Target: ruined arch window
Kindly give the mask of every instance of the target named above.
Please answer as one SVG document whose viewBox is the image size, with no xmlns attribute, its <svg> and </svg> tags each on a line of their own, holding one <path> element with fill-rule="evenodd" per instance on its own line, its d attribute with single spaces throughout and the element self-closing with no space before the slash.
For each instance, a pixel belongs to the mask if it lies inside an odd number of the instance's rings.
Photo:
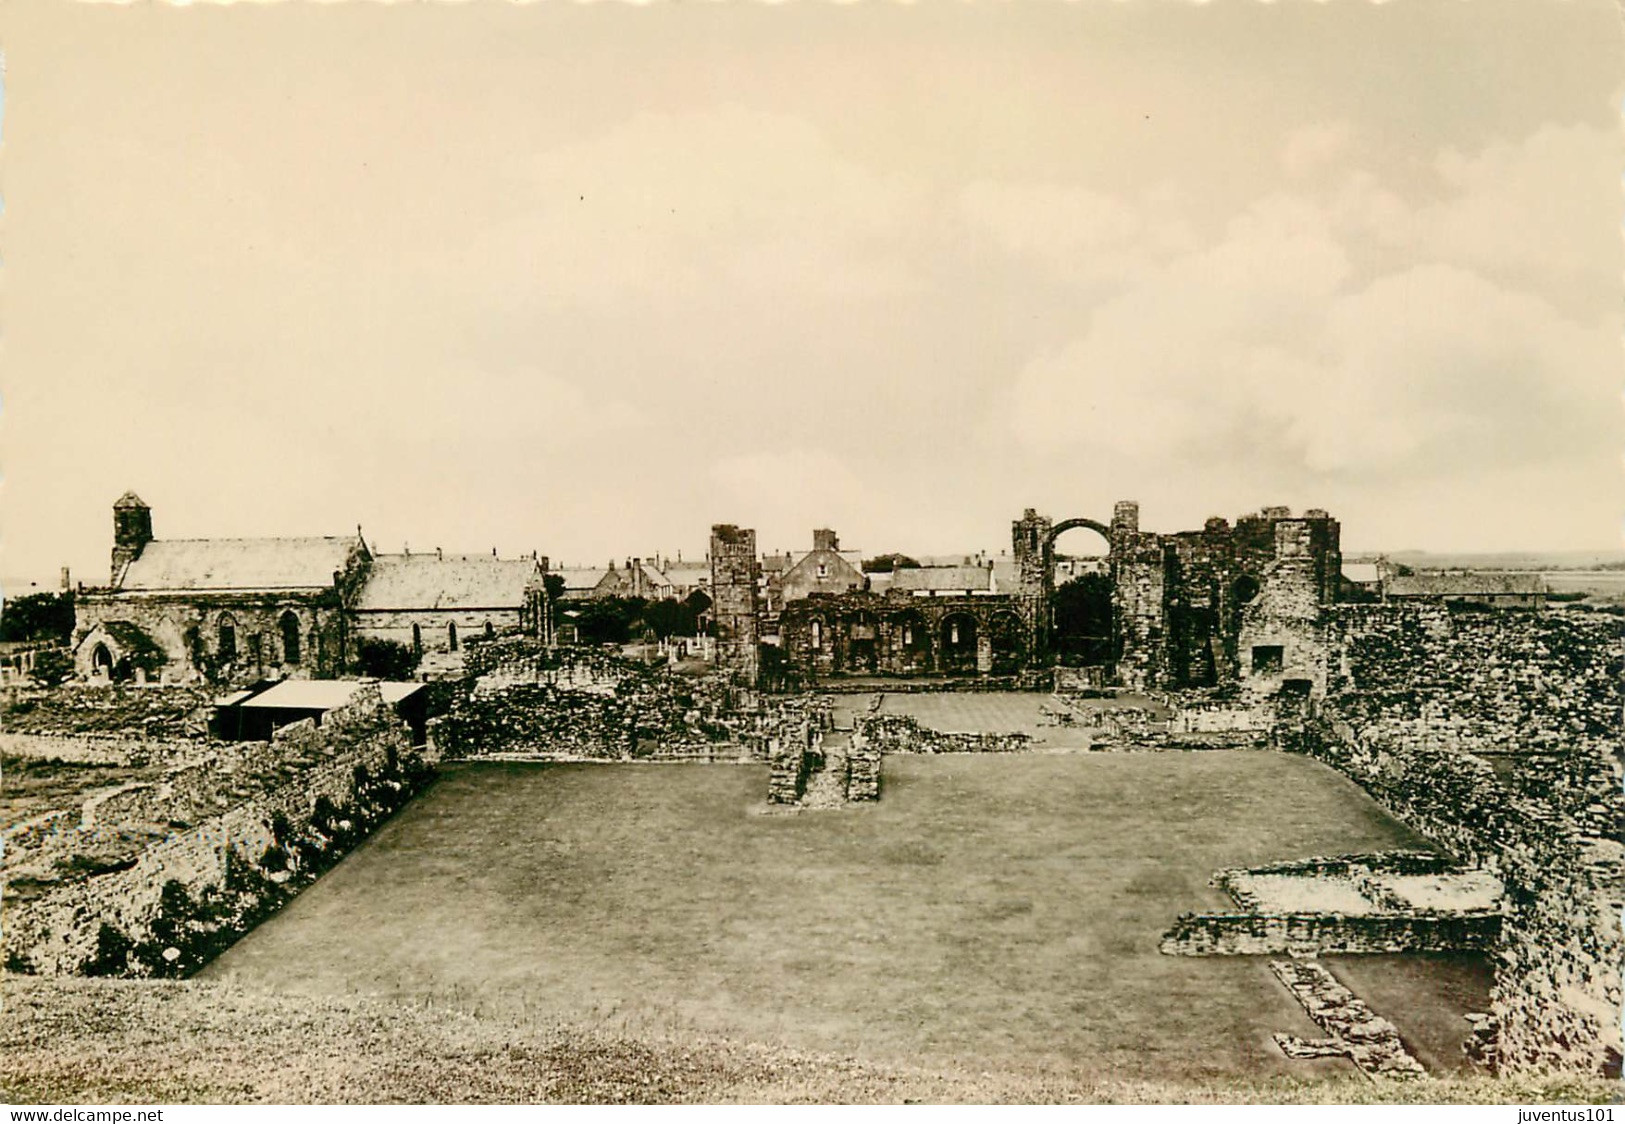
<svg viewBox="0 0 1625 1124">
<path fill-rule="evenodd" d="M 821 622 L 814 620 L 811 624 L 810 636 L 811 634 L 811 646 L 815 649 L 821 648 L 822 634 L 822 629 Z"/>
<path fill-rule="evenodd" d="M 109 649 L 103 644 L 98 643 L 93 650 L 91 662 L 94 674 L 110 678 L 113 670 L 113 661 Z"/>
<path fill-rule="evenodd" d="M 1244 573 L 1235 582 L 1233 588 L 1234 600 L 1237 605 L 1244 605 L 1249 603 L 1257 597 L 1260 591 L 1260 584 L 1257 579 L 1250 575 Z"/>
<path fill-rule="evenodd" d="M 237 653 L 237 639 L 235 621 L 230 615 L 224 615 L 218 620 L 217 631 L 217 654 L 220 660 L 229 662 L 236 659 Z"/>
<path fill-rule="evenodd" d="M 494 635 L 494 628 L 492 622 L 489 620 L 485 620 L 483 627 L 483 631 L 485 639 L 491 639 Z"/>
<path fill-rule="evenodd" d="M 958 619 L 950 621 L 950 628 L 949 639 L 951 644 L 957 645 L 960 641 L 960 627 Z"/>
<path fill-rule="evenodd" d="M 414 655 L 421 657 L 422 653 L 422 634 L 420 625 L 417 623 L 413 623 L 412 628 L 412 648 Z"/>
<path fill-rule="evenodd" d="M 300 623 L 297 616 L 291 609 L 283 613 L 279 620 L 283 651 L 283 662 L 287 664 L 299 664 L 301 659 L 301 644 Z"/>
<path fill-rule="evenodd" d="M 458 650 L 458 643 L 457 628 L 455 622 L 448 622 L 448 640 L 449 648 L 452 652 Z"/>
</svg>

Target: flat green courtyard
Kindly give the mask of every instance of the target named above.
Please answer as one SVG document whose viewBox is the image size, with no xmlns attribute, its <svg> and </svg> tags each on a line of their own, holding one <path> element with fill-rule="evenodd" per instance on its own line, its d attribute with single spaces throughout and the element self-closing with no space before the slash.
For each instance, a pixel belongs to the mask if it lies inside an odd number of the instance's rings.
<svg viewBox="0 0 1625 1124">
<path fill-rule="evenodd" d="M 1273 1044 L 1271 1033 L 1321 1034 L 1258 958 L 1183 958 L 1160 955 L 1157 940 L 1177 913 L 1229 904 L 1207 881 L 1214 869 L 1318 854 L 1424 845 L 1342 776 L 1307 759 L 1260 751 L 1181 753 L 887 757 L 880 803 L 828 812 L 766 813 L 763 766 L 478 764 L 454 767 L 359 850 L 209 967 L 204 976 L 299 994 L 370 994 L 506 1017 L 564 1021 L 638 1032 L 702 1034 L 894 1062 L 1154 1081 L 1351 1073 L 1342 1060 L 1287 1061 Z M 1381 957 L 1346 966 L 1345 978 L 1398 1025 L 1417 1055 L 1437 1073 L 1460 1070 L 1461 1012 L 1485 1009 L 1488 983 L 1483 964 L 1468 958 Z"/>
</svg>

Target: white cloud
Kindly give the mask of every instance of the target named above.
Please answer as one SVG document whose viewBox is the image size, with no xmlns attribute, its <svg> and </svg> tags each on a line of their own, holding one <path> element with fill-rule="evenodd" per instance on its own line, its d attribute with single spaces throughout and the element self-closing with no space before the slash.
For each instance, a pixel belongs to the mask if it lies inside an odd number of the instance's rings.
<svg viewBox="0 0 1625 1124">
<path fill-rule="evenodd" d="M 1086 331 L 1063 348 L 1035 357 L 1016 380 L 1011 417 L 1017 437 L 1057 451 L 1080 442 L 1130 457 L 1225 470 L 1260 462 L 1286 473 L 1359 476 L 1379 488 L 1406 474 L 1447 477 L 1582 454 L 1618 437 L 1598 410 L 1618 380 L 1620 345 L 1608 327 L 1574 320 L 1548 302 L 1458 266 L 1427 263 L 1367 278 L 1350 264 L 1358 247 L 1327 210 L 1305 198 L 1272 195 L 1235 219 L 1219 243 L 1147 275 L 1095 309 Z"/>
</svg>

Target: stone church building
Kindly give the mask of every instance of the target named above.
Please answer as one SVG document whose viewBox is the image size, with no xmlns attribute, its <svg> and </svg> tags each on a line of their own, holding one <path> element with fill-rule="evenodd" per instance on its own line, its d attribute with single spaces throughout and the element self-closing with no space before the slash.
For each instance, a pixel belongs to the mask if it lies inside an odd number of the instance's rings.
<svg viewBox="0 0 1625 1124">
<path fill-rule="evenodd" d="M 544 620 L 543 562 L 535 556 L 515 561 L 482 556 L 374 556 L 361 535 L 240 539 L 165 539 L 154 537 L 151 508 L 132 492 L 114 504 L 114 541 L 109 585 L 77 595 L 73 654 L 79 675 L 89 680 L 249 682 L 266 678 L 328 678 L 353 672 L 361 637 L 393 639 L 424 653 L 457 652 L 463 639 L 517 629 L 539 631 Z"/>
<path fill-rule="evenodd" d="M 114 504 L 114 543 L 109 587 L 80 594 L 76 600 L 75 663 L 80 674 L 93 679 L 133 674 L 149 678 L 243 680 L 273 675 L 307 678 L 336 674 L 353 655 L 346 610 L 353 602 L 371 558 L 359 533 L 349 536 L 242 539 L 155 539 L 151 510 L 137 495 L 128 492 Z"/>
</svg>

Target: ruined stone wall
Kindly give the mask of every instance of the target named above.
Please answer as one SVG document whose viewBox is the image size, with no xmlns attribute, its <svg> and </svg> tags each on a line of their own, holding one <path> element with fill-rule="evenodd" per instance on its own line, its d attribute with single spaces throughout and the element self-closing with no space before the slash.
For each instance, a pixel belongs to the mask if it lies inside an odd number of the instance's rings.
<svg viewBox="0 0 1625 1124">
<path fill-rule="evenodd" d="M 742 675 L 747 683 L 754 686 L 760 673 L 759 592 L 760 564 L 757 552 L 755 530 L 720 524 L 713 526 L 710 540 L 712 617 L 719 664 Z"/>
<path fill-rule="evenodd" d="M 855 733 L 864 739 L 866 749 L 879 753 L 910 753 L 931 754 L 954 753 L 1004 753 L 1023 752 L 1031 748 L 1032 736 L 1022 732 L 999 733 L 943 732 L 923 727 L 913 716 L 890 714 L 873 714 L 856 718 Z"/>
<path fill-rule="evenodd" d="M 1603 729 L 1619 715 L 1620 639 L 1611 622 L 1557 614 L 1540 617 L 1452 615 L 1442 609 L 1384 608 L 1337 615 L 1338 685 L 1319 718 L 1282 727 L 1276 738 L 1283 748 L 1316 756 L 1353 778 L 1398 817 L 1463 859 L 1492 868 L 1508 888 L 1508 905 L 1495 960 L 1494 1012 L 1500 1025 L 1502 1067 L 1522 1072 L 1617 1072 L 1620 1056 L 1621 963 L 1625 955 L 1618 917 L 1625 902 L 1625 812 L 1617 736 Z M 1534 768 L 1519 767 L 1504 775 L 1471 750 L 1525 739 L 1541 749 Z M 1456 716 L 1451 739 L 1432 739 L 1417 720 L 1430 713 Z"/>
<path fill-rule="evenodd" d="M 1235 912 L 1231 913 L 1181 915 L 1161 942 L 1161 952 L 1176 955 L 1315 955 L 1486 950 L 1494 947 L 1502 923 L 1499 914 L 1399 914 L 1346 915 L 1319 913 L 1264 914 Z"/>
<path fill-rule="evenodd" d="M 6 735 L 70 736 L 95 735 L 132 741 L 206 739 L 214 691 L 206 688 L 179 686 L 101 686 L 64 685 L 58 688 L 19 691 L 0 719 L 0 730 Z"/>
<path fill-rule="evenodd" d="M 847 753 L 848 773 L 846 783 L 847 798 L 849 802 L 871 802 L 879 799 L 883 751 L 879 745 L 863 734 L 854 731 Z"/>
<path fill-rule="evenodd" d="M 203 742 L 174 739 L 152 740 L 105 734 L 37 734 L 0 732 L 0 756 L 77 764 L 97 764 L 129 766 L 182 760 L 198 753 Z"/>
<path fill-rule="evenodd" d="M 143 631 L 168 657 L 159 674 L 165 682 L 194 682 L 207 678 L 223 682 L 246 682 L 274 672 L 293 678 L 323 677 L 339 674 L 349 662 L 349 629 L 337 590 L 266 594 L 218 593 L 174 595 L 84 594 L 76 599 L 75 644 L 102 623 L 126 621 Z M 291 610 L 300 622 L 300 649 L 297 662 L 287 662 L 280 619 Z M 235 624 L 236 659 L 227 662 L 219 648 L 219 624 L 227 615 Z M 80 676 L 90 677 L 92 645 L 81 645 L 75 653 Z"/>
<path fill-rule="evenodd" d="M 3 945 L 10 968 L 47 974 L 163 974 L 196 967 L 205 937 L 214 951 L 242 930 L 230 928 L 307 881 L 411 796 L 425 776 L 410 744 L 410 732 L 379 703 L 371 713 L 354 712 L 318 729 L 308 721 L 286 728 L 285 760 L 311 760 L 307 767 L 276 772 L 272 781 L 185 829 L 172 831 L 138 852 L 128 866 L 61 884 L 33 897 L 9 897 Z M 183 931 L 164 927 L 165 911 L 177 900 L 227 899 L 236 912 L 221 911 Z M 119 816 L 163 816 L 167 809 L 151 791 L 140 801 L 111 801 Z M 182 796 L 196 778 L 181 777 Z"/>
<path fill-rule="evenodd" d="M 429 741 L 447 758 L 471 758 L 496 754 L 558 760 L 728 760 L 748 751 L 749 741 L 743 734 L 753 727 L 755 697 L 724 674 L 697 679 L 675 676 L 662 667 L 648 667 L 598 656 L 537 670 L 515 671 L 512 665 L 497 664 L 470 689 L 455 694 L 446 713 L 429 721 Z"/>
</svg>

